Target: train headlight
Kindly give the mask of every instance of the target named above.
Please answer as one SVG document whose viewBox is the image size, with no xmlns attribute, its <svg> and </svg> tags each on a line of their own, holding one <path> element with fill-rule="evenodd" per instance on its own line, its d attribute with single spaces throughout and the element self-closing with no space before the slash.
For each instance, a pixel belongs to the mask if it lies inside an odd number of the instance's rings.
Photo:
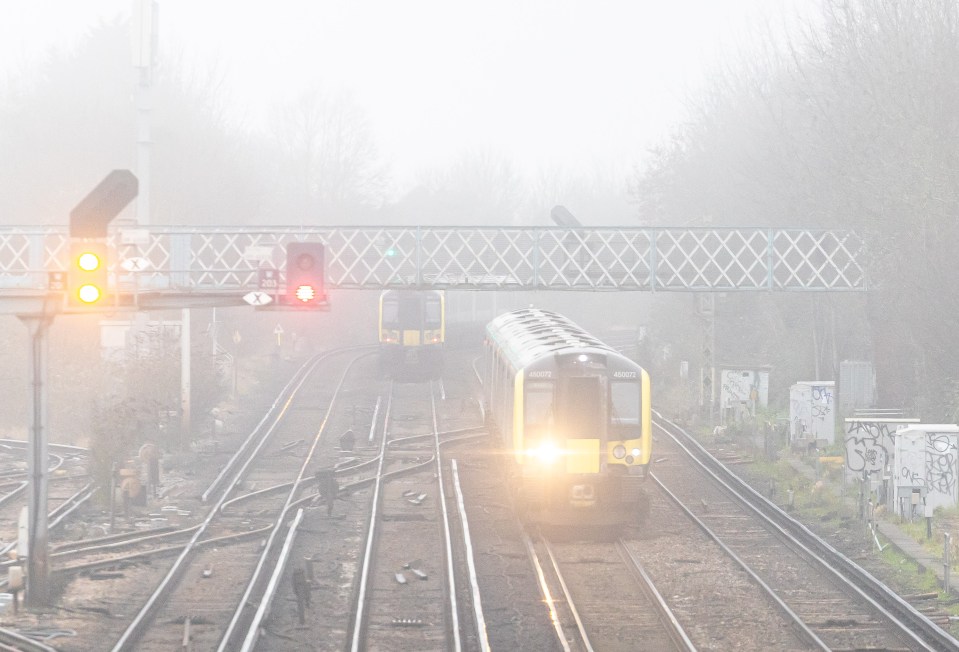
<svg viewBox="0 0 959 652">
<path fill-rule="evenodd" d="M 384 330 L 382 333 L 382 341 L 385 343 L 399 343 L 399 335 L 397 331 L 392 331 Z"/>
<path fill-rule="evenodd" d="M 632 456 L 627 456 L 625 460 L 626 464 L 633 464 L 634 461 L 634 457 Z"/>
<path fill-rule="evenodd" d="M 617 459 L 623 459 L 626 455 L 626 448 L 621 443 L 613 448 L 612 455 Z"/>
<path fill-rule="evenodd" d="M 562 450 L 551 441 L 545 441 L 535 448 L 526 450 L 528 456 L 544 464 L 549 465 L 555 462 L 562 454 Z"/>
<path fill-rule="evenodd" d="M 639 457 L 641 452 L 641 449 L 637 448 L 633 448 L 630 454 L 634 457 Z"/>
</svg>

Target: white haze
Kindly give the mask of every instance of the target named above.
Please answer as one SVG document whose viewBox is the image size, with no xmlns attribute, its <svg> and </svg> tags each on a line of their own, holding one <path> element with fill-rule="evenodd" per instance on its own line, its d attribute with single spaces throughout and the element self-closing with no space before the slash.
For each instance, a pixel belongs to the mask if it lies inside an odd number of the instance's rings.
<svg viewBox="0 0 959 652">
<path fill-rule="evenodd" d="M 480 4 L 445 0 L 356 0 L 245 2 L 222 0 L 159 0 L 160 59 L 176 51 L 198 66 L 215 66 L 223 75 L 232 118 L 244 126 L 263 130 L 270 108 L 309 87 L 349 93 L 366 112 L 381 152 L 401 181 L 425 168 L 434 168 L 466 151 L 485 149 L 512 160 L 524 173 L 559 167 L 577 173 L 598 168 L 625 174 L 683 118 L 684 98 L 702 85 L 703 75 L 722 53 L 740 47 L 765 16 L 777 25 L 814 0 L 488 0 Z M 131 0 L 0 0 L 0 79 L 27 73 L 51 47 L 70 49 L 90 26 L 130 15 Z"/>
</svg>

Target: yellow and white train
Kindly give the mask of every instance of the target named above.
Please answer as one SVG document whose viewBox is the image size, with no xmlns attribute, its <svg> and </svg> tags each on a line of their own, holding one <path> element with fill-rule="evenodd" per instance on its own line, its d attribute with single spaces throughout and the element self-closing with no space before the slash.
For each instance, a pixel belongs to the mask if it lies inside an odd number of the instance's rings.
<svg viewBox="0 0 959 652">
<path fill-rule="evenodd" d="M 445 324 L 445 299 L 443 291 L 427 290 L 403 290 L 387 290 L 381 294 L 379 302 L 379 339 L 381 364 L 385 371 L 398 380 L 422 380 L 441 377 L 444 363 Z"/>
<path fill-rule="evenodd" d="M 643 485 L 650 467 L 652 444 L 649 376 L 641 366 L 612 349 L 563 316 L 553 312 L 530 308 L 500 315 L 486 326 L 484 388 L 487 416 L 508 451 L 519 509 L 528 521 L 548 525 L 618 526 L 638 522 L 648 510 L 648 501 Z"/>
</svg>

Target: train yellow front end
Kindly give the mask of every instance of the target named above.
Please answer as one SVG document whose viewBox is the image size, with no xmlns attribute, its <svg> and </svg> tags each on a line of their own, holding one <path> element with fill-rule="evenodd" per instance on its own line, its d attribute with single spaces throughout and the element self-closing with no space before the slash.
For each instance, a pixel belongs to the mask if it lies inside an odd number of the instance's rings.
<svg viewBox="0 0 959 652">
<path fill-rule="evenodd" d="M 649 376 L 639 365 L 598 341 L 556 313 L 529 309 L 501 316 L 487 327 L 486 360 L 486 396 L 490 419 L 508 449 L 518 504 L 528 520 L 547 525 L 620 525 L 638 521 L 648 509 L 644 485 L 652 454 Z"/>
<path fill-rule="evenodd" d="M 445 331 L 445 298 L 442 291 L 390 290 L 381 294 L 379 306 L 379 334 L 381 367 L 393 378 L 399 380 L 422 380 L 439 377 L 442 373 L 444 361 Z"/>
</svg>

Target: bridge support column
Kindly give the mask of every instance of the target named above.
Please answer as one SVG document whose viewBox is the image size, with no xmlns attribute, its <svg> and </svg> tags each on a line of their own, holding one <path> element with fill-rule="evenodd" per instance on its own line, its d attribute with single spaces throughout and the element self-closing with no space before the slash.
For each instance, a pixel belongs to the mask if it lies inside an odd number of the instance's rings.
<svg viewBox="0 0 959 652">
<path fill-rule="evenodd" d="M 710 426 L 714 425 L 716 417 L 715 358 L 715 296 L 709 292 L 697 296 L 697 311 L 703 320 L 702 343 L 701 390 L 700 403 L 704 412 L 708 417 L 708 422 Z"/>
</svg>

